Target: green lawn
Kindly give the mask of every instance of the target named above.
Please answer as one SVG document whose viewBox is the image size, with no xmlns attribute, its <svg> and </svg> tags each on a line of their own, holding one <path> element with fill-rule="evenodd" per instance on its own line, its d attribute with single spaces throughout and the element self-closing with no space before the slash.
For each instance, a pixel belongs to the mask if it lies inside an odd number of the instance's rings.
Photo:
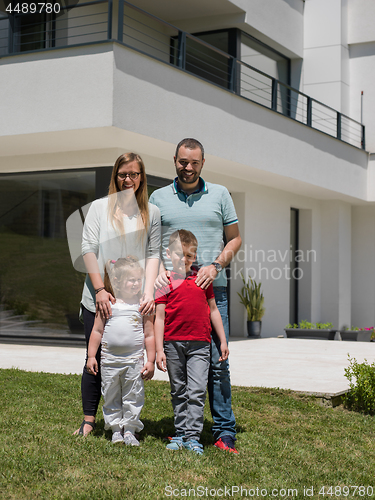
<svg viewBox="0 0 375 500">
<path fill-rule="evenodd" d="M 165 436 L 174 432 L 168 383 L 153 381 L 146 383 L 146 403 L 141 416 L 146 428 L 141 434 L 141 447 L 133 448 L 111 444 L 109 434 L 104 432 L 102 415 L 100 410 L 97 429 L 89 438 L 72 437 L 72 433 L 81 419 L 80 377 L 75 375 L 58 375 L 11 370 L 0 370 L 2 401 L 0 408 L 0 498 L 22 500 L 33 499 L 121 499 L 198 498 L 293 498 L 366 498 L 375 486 L 375 428 L 374 417 L 347 411 L 343 407 L 327 408 L 322 406 L 313 398 L 275 389 L 233 388 L 233 406 L 238 425 L 238 455 L 222 452 L 214 447 L 210 432 L 211 419 L 207 406 L 202 441 L 205 448 L 204 455 L 200 457 L 184 450 L 172 452 L 165 449 Z M 304 488 L 313 488 L 313 496 L 304 495 Z M 353 488 L 363 486 L 368 490 Z"/>
</svg>

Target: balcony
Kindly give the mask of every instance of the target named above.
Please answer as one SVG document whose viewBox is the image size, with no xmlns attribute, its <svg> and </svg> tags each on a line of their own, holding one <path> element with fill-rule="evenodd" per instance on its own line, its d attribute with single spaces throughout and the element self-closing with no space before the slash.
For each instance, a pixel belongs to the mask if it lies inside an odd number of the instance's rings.
<svg viewBox="0 0 375 500">
<path fill-rule="evenodd" d="M 116 42 L 204 80 L 242 98 L 256 103 L 275 112 L 358 148 L 365 149 L 365 127 L 360 123 L 240 60 L 194 36 L 146 12 L 123 0 L 119 0 L 118 7 L 114 10 L 112 0 L 100 0 L 80 4 L 49 13 L 43 12 L 13 13 L 12 15 L 0 17 L 0 57 L 4 58 L 18 54 L 43 51 L 109 42 Z"/>
</svg>

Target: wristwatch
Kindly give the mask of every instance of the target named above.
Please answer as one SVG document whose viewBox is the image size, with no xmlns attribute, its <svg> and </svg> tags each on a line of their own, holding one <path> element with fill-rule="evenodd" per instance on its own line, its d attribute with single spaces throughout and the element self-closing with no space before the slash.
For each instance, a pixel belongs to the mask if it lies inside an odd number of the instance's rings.
<svg viewBox="0 0 375 500">
<path fill-rule="evenodd" d="M 212 262 L 211 265 L 213 265 L 218 273 L 220 273 L 222 270 L 223 269 L 220 263 L 216 262 Z"/>
</svg>

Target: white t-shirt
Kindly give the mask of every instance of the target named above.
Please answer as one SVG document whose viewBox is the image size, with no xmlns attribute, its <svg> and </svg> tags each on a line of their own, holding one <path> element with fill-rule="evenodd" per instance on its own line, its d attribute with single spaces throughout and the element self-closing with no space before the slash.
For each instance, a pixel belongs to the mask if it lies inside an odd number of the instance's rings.
<svg viewBox="0 0 375 500">
<path fill-rule="evenodd" d="M 109 364 L 118 362 L 120 358 L 126 357 L 128 359 L 133 358 L 137 360 L 143 356 L 144 350 L 144 339 L 143 318 L 139 311 L 139 303 L 135 304 L 128 304 L 117 299 L 116 303 L 112 305 L 112 315 L 106 322 L 104 329 L 101 346 L 102 358 L 102 363 Z"/>
<path fill-rule="evenodd" d="M 144 269 L 146 259 L 151 258 L 159 259 L 160 249 L 160 211 L 155 205 L 149 204 L 149 227 L 147 235 L 144 235 L 144 230 L 140 229 L 140 214 L 133 217 L 124 217 L 123 221 L 125 233 L 125 237 L 121 237 L 108 219 L 108 196 L 94 201 L 91 205 L 86 217 L 85 223 L 83 228 L 82 243 L 82 255 L 89 253 L 94 253 L 97 259 L 101 275 L 104 276 L 104 265 L 109 260 L 116 260 L 121 257 L 125 257 L 132 255 L 138 258 L 140 264 Z M 81 303 L 88 311 L 95 312 L 95 292 L 90 279 L 87 274 L 84 286 Z"/>
</svg>

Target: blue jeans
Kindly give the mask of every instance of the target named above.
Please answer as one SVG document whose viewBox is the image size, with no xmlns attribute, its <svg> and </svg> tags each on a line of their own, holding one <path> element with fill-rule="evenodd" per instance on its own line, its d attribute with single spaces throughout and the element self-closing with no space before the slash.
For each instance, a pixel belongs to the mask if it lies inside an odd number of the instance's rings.
<svg viewBox="0 0 375 500">
<path fill-rule="evenodd" d="M 230 435 L 235 439 L 236 434 L 235 427 L 236 421 L 232 410 L 231 399 L 231 386 L 228 360 L 221 362 L 218 361 L 220 356 L 220 343 L 215 331 L 213 329 L 212 333 L 211 356 L 211 364 L 209 372 L 208 385 L 208 390 L 211 413 L 214 423 L 212 430 L 215 441 L 225 435 Z M 228 310 L 227 291 L 226 287 L 214 287 L 214 291 L 216 303 L 222 318 L 227 341 L 229 338 L 229 327 Z"/>
</svg>

